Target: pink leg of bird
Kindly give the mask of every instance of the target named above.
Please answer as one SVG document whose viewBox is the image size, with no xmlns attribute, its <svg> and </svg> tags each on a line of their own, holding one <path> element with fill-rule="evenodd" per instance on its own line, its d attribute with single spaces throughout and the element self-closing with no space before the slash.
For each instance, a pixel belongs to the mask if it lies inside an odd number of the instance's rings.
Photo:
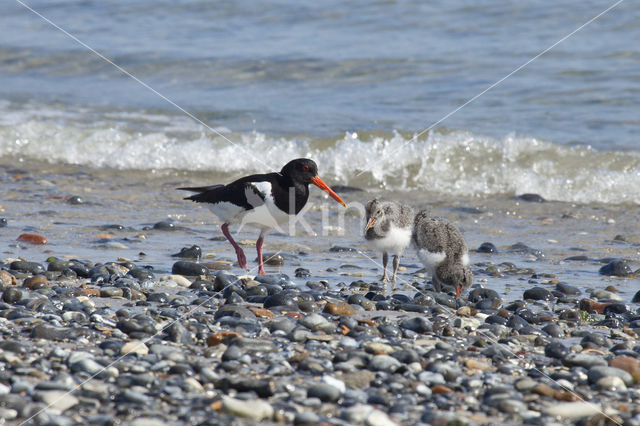
<svg viewBox="0 0 640 426">
<path fill-rule="evenodd" d="M 259 274 L 264 274 L 265 272 L 263 264 L 263 258 L 262 249 L 264 237 L 264 233 L 262 231 L 257 241 L 256 242 L 256 247 L 259 265 Z"/>
<path fill-rule="evenodd" d="M 238 262 L 241 268 L 248 270 L 248 266 L 247 264 L 246 257 L 242 249 L 234 240 L 229 232 L 228 228 L 229 224 L 225 222 L 221 227 L 223 233 L 228 240 L 234 248 L 236 253 Z"/>
</svg>

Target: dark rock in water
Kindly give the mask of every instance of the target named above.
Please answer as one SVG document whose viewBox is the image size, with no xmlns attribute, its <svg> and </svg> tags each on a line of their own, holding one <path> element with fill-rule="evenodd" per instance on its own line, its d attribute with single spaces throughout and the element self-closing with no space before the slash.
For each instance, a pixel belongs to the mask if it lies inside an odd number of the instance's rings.
<svg viewBox="0 0 640 426">
<path fill-rule="evenodd" d="M 506 324 L 506 326 L 511 328 L 514 330 L 521 330 L 522 328 L 529 327 L 530 325 L 527 321 L 518 315 L 513 314 L 508 320 Z"/>
<path fill-rule="evenodd" d="M 334 185 L 331 187 L 334 192 L 339 193 L 347 193 L 360 192 L 364 192 L 364 190 L 360 188 L 351 186 L 343 185 Z"/>
<path fill-rule="evenodd" d="M 490 324 L 508 325 L 507 324 L 508 320 L 505 318 L 501 316 L 497 315 L 491 315 L 487 317 L 486 316 L 485 323 Z"/>
<path fill-rule="evenodd" d="M 523 294 L 523 299 L 541 300 L 550 301 L 554 300 L 555 298 L 552 293 L 548 290 L 544 288 L 540 287 L 536 287 L 526 290 Z"/>
<path fill-rule="evenodd" d="M 510 250 L 516 253 L 520 253 L 532 255 L 539 259 L 544 258 L 545 254 L 540 250 L 533 248 L 532 248 L 521 242 L 517 242 L 519 243 L 513 244 L 510 248 Z"/>
<path fill-rule="evenodd" d="M 617 276 L 624 277 L 628 276 L 632 274 L 632 270 L 627 263 L 621 260 L 614 260 L 604 266 L 600 268 L 599 273 L 606 276 Z"/>
<path fill-rule="evenodd" d="M 523 201 L 530 202 L 536 202 L 541 203 L 546 201 L 543 197 L 537 194 L 531 193 L 527 193 L 517 196 L 516 198 Z"/>
<path fill-rule="evenodd" d="M 558 359 L 562 359 L 570 353 L 570 350 L 561 342 L 556 340 L 548 344 L 545 348 L 545 356 Z"/>
<path fill-rule="evenodd" d="M 277 253 L 265 253 L 264 255 L 263 253 L 263 258 L 264 264 L 271 266 L 280 266 L 284 265 L 285 260 L 283 256 Z M 256 257 L 255 261 L 257 262 L 258 260 Z"/>
<path fill-rule="evenodd" d="M 632 299 L 632 302 L 635 303 L 640 303 L 640 291 L 638 291 L 634 296 Z"/>
<path fill-rule="evenodd" d="M 339 389 L 331 385 L 324 383 L 318 383 L 313 385 L 308 389 L 307 394 L 307 398 L 311 398 L 315 397 L 319 399 L 323 402 L 327 402 L 334 403 L 340 399 L 341 393 Z"/>
<path fill-rule="evenodd" d="M 173 222 L 167 221 L 161 221 L 159 222 L 158 222 L 153 225 L 153 229 L 157 230 L 166 231 L 173 231 L 177 229 L 175 224 Z"/>
<path fill-rule="evenodd" d="M 485 299 L 481 300 L 474 305 L 474 309 L 475 308 L 481 311 L 491 310 L 495 310 L 500 308 L 502 305 L 502 299 L 500 298 L 492 298 L 490 299 Z"/>
<path fill-rule="evenodd" d="M 173 264 L 172 273 L 175 274 L 190 276 L 209 275 L 209 269 L 203 265 L 198 263 L 187 261 L 179 261 Z"/>
<path fill-rule="evenodd" d="M 559 282 L 556 286 L 556 290 L 566 295 L 579 295 L 581 292 L 581 290 L 575 287 L 565 283 Z"/>
<path fill-rule="evenodd" d="M 302 278 L 307 278 L 311 276 L 311 274 L 309 270 L 305 268 L 297 268 L 295 271 L 295 277 Z"/>
<path fill-rule="evenodd" d="M 66 203 L 72 205 L 79 205 L 84 204 L 84 200 L 82 200 L 82 198 L 78 196 L 69 196 L 71 197 L 67 198 Z"/>
<path fill-rule="evenodd" d="M 585 261 L 589 260 L 588 256 L 584 255 L 577 255 L 575 256 L 571 256 L 564 259 L 566 261 Z"/>
<path fill-rule="evenodd" d="M 482 300 L 487 299 L 499 298 L 498 293 L 494 290 L 486 288 L 475 288 L 469 292 L 468 298 L 469 302 L 476 303 Z"/>
<path fill-rule="evenodd" d="M 8 224 L 8 222 L 6 218 L 0 218 L 0 228 L 6 227 Z"/>
<path fill-rule="evenodd" d="M 45 268 L 40 264 L 36 262 L 24 261 L 13 261 L 9 266 L 11 270 L 27 273 L 35 274 L 42 274 L 45 272 Z"/>
<path fill-rule="evenodd" d="M 255 280 L 264 284 L 274 285 L 281 286 L 290 282 L 289 276 L 285 274 L 260 274 L 255 277 Z"/>
<path fill-rule="evenodd" d="M 273 295 L 268 296 L 264 301 L 263 306 L 268 309 L 275 307 L 279 307 L 297 310 L 299 306 L 292 296 L 287 293 L 278 293 Z"/>
<path fill-rule="evenodd" d="M 128 271 L 127 275 L 136 279 L 139 281 L 152 280 L 154 277 L 154 275 L 149 269 L 145 268 L 135 268 Z"/>
<path fill-rule="evenodd" d="M 2 299 L 5 303 L 12 304 L 16 303 L 22 299 L 22 291 L 19 289 L 15 287 L 9 287 L 3 292 L 2 297 Z"/>
<path fill-rule="evenodd" d="M 477 207 L 467 207 L 463 206 L 461 207 L 457 207 L 453 208 L 453 211 L 455 211 L 468 214 L 481 214 L 485 212 L 481 209 Z"/>
<path fill-rule="evenodd" d="M 496 247 L 493 243 L 489 242 L 484 242 L 478 247 L 477 252 L 484 253 L 497 253 L 498 251 Z"/>
<path fill-rule="evenodd" d="M 333 246 L 328 250 L 331 252 L 357 252 L 357 250 L 356 248 L 340 246 Z"/>
<path fill-rule="evenodd" d="M 177 253 L 170 255 L 173 257 L 188 259 L 192 259 L 199 260 L 202 255 L 202 251 L 200 247 L 196 245 L 192 245 L 191 247 L 184 247 Z"/>
<path fill-rule="evenodd" d="M 625 236 L 621 234 L 618 234 L 614 236 L 613 240 L 615 241 L 628 242 L 628 240 Z"/>
<path fill-rule="evenodd" d="M 116 230 L 120 231 L 125 229 L 126 228 L 122 225 L 118 224 L 107 224 L 99 227 L 100 230 L 107 231 L 111 231 Z"/>
</svg>

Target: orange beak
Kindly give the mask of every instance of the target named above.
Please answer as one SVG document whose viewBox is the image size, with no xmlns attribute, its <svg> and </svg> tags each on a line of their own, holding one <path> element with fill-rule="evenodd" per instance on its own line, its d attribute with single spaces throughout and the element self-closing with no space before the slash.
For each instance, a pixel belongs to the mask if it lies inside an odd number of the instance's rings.
<svg viewBox="0 0 640 426">
<path fill-rule="evenodd" d="M 346 207 L 346 203 L 327 185 L 323 182 L 321 178 L 317 176 L 316 176 L 312 178 L 311 179 L 311 183 L 312 183 L 321 189 L 325 191 L 335 200 L 341 204 L 345 207 Z"/>
<path fill-rule="evenodd" d="M 460 297 L 462 290 L 462 286 L 460 285 L 459 284 L 456 288 L 456 297 Z"/>
<path fill-rule="evenodd" d="M 365 230 L 365 232 L 369 230 L 375 223 L 376 222 L 376 218 L 374 217 L 372 217 L 367 224 Z"/>
</svg>

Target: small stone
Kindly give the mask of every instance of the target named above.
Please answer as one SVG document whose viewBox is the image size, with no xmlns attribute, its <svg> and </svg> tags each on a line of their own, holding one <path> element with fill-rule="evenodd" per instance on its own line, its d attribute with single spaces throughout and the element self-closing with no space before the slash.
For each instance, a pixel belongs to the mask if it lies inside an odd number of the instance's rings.
<svg viewBox="0 0 640 426">
<path fill-rule="evenodd" d="M 192 276 L 209 275 L 210 272 L 208 268 L 201 264 L 189 261 L 179 261 L 175 262 L 172 268 L 172 274 L 182 275 L 187 276 Z"/>
<path fill-rule="evenodd" d="M 35 275 L 35 276 L 25 279 L 23 283 L 23 287 L 33 290 L 49 287 L 49 283 L 47 279 L 44 275 Z"/>
<path fill-rule="evenodd" d="M 265 253 L 263 256 L 263 260 L 264 264 L 271 266 L 280 266 L 284 265 L 285 261 L 284 257 L 278 253 Z M 256 261 L 258 260 L 256 257 Z"/>
<path fill-rule="evenodd" d="M 146 355 L 149 353 L 149 349 L 146 344 L 139 340 L 135 340 L 126 343 L 122 346 L 120 351 L 121 355 L 134 354 L 142 355 Z"/>
<path fill-rule="evenodd" d="M 621 378 L 625 385 L 630 386 L 633 384 L 634 380 L 631 374 L 624 370 L 618 368 L 606 366 L 595 366 L 590 368 L 587 374 L 590 383 L 596 383 L 604 377 L 616 377 Z"/>
<path fill-rule="evenodd" d="M 339 389 L 332 385 L 324 383 L 318 383 L 309 388 L 307 392 L 307 397 L 312 398 L 314 397 L 319 399 L 324 402 L 329 402 L 334 403 L 338 401 L 342 393 Z"/>
<path fill-rule="evenodd" d="M 431 387 L 431 392 L 434 394 L 439 394 L 450 393 L 454 391 L 450 388 L 444 385 L 439 384 Z"/>
<path fill-rule="evenodd" d="M 45 272 L 45 268 L 40 264 L 35 262 L 23 261 L 13 261 L 9 266 L 11 270 L 27 273 L 35 274 L 42 274 Z"/>
<path fill-rule="evenodd" d="M 8 272 L 4 270 L 0 270 L 0 285 L 4 284 L 5 286 L 16 285 L 17 283 L 16 278 Z"/>
<path fill-rule="evenodd" d="M 327 303 L 324 309 L 324 312 L 333 315 L 350 316 L 354 316 L 356 313 L 355 309 L 350 305 L 344 302 L 338 303 Z"/>
<path fill-rule="evenodd" d="M 61 412 L 63 412 L 79 403 L 79 400 L 73 394 L 66 391 L 58 390 L 53 390 L 49 391 L 40 392 L 39 395 L 42 401 L 50 407 Z"/>
<path fill-rule="evenodd" d="M 17 239 L 19 241 L 28 243 L 36 245 L 43 245 L 48 243 L 47 239 L 43 236 L 35 234 L 25 233 L 20 235 L 19 235 Z"/>
<path fill-rule="evenodd" d="M 9 304 L 14 304 L 22 299 L 22 291 L 19 289 L 15 287 L 9 287 L 3 292 L 2 297 L 2 301 Z"/>
<path fill-rule="evenodd" d="M 597 404 L 589 402 L 569 402 L 567 403 L 562 403 L 547 407 L 543 409 L 544 413 L 551 416 L 569 419 L 574 419 L 592 416 L 602 412 L 602 408 Z"/>
<path fill-rule="evenodd" d="M 161 221 L 156 223 L 153 225 L 153 229 L 157 230 L 166 231 L 173 231 L 177 229 L 175 224 L 171 221 L 165 220 L 166 221 Z"/>
<path fill-rule="evenodd" d="M 165 275 L 163 276 L 159 279 L 161 286 L 163 282 L 168 281 L 172 281 L 182 287 L 190 287 L 192 283 L 191 282 L 190 280 L 182 275 L 175 274 L 171 274 L 169 275 Z"/>
<path fill-rule="evenodd" d="M 606 376 L 596 381 L 595 385 L 600 389 L 613 391 L 617 391 L 619 392 L 628 390 L 625 384 L 624 380 L 619 377 L 615 376 Z"/>
<path fill-rule="evenodd" d="M 216 346 L 223 343 L 227 344 L 234 339 L 242 337 L 242 335 L 236 332 L 223 331 L 225 332 L 214 333 L 208 336 L 206 340 L 208 346 Z"/>
<path fill-rule="evenodd" d="M 632 376 L 635 383 L 640 383 L 640 362 L 635 358 L 628 356 L 621 356 L 614 358 L 609 361 L 609 366 L 620 369 L 625 371 Z"/>
<path fill-rule="evenodd" d="M 591 367 L 600 366 L 607 366 L 607 361 L 597 356 L 579 353 L 570 353 L 562 359 L 563 364 L 570 367 L 578 366 L 590 369 Z"/>
<path fill-rule="evenodd" d="M 632 274 L 632 270 L 627 263 L 621 260 L 614 260 L 604 266 L 600 268 L 599 272 L 601 275 L 626 277 Z"/>
<path fill-rule="evenodd" d="M 526 290 L 523 295 L 523 299 L 542 300 L 547 301 L 551 301 L 555 299 L 555 296 L 548 290 L 544 288 L 540 287 L 534 287 L 534 288 Z"/>
<path fill-rule="evenodd" d="M 226 396 L 223 396 L 222 410 L 229 414 L 250 419 L 256 422 L 272 418 L 274 414 L 274 408 L 267 402 L 259 399 L 253 400 L 241 400 Z"/>
<path fill-rule="evenodd" d="M 613 301 L 623 301 L 622 297 L 617 294 L 613 292 L 602 289 L 596 289 L 591 292 L 590 296 L 600 301 L 606 300 Z"/>
<path fill-rule="evenodd" d="M 397 369 L 401 367 L 401 363 L 395 358 L 388 355 L 380 354 L 382 355 L 375 355 L 370 361 L 368 366 L 371 371 L 382 371 L 390 373 L 394 373 Z"/>
</svg>

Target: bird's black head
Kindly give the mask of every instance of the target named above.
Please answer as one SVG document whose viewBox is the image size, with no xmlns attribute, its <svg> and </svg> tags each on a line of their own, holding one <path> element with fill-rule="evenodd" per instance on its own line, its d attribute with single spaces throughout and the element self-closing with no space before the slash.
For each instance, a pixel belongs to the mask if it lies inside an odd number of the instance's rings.
<svg viewBox="0 0 640 426">
<path fill-rule="evenodd" d="M 291 161 L 283 167 L 280 173 L 291 180 L 294 184 L 299 183 L 306 185 L 311 183 L 325 191 L 335 200 L 346 207 L 345 202 L 330 188 L 322 180 L 318 175 L 318 171 L 316 163 L 312 160 L 304 158 L 300 158 Z"/>
<path fill-rule="evenodd" d="M 289 162 L 282 168 L 281 173 L 283 175 L 290 178 L 292 181 L 307 184 L 311 183 L 313 178 L 318 175 L 318 169 L 316 164 L 312 159 L 300 158 Z"/>
</svg>

